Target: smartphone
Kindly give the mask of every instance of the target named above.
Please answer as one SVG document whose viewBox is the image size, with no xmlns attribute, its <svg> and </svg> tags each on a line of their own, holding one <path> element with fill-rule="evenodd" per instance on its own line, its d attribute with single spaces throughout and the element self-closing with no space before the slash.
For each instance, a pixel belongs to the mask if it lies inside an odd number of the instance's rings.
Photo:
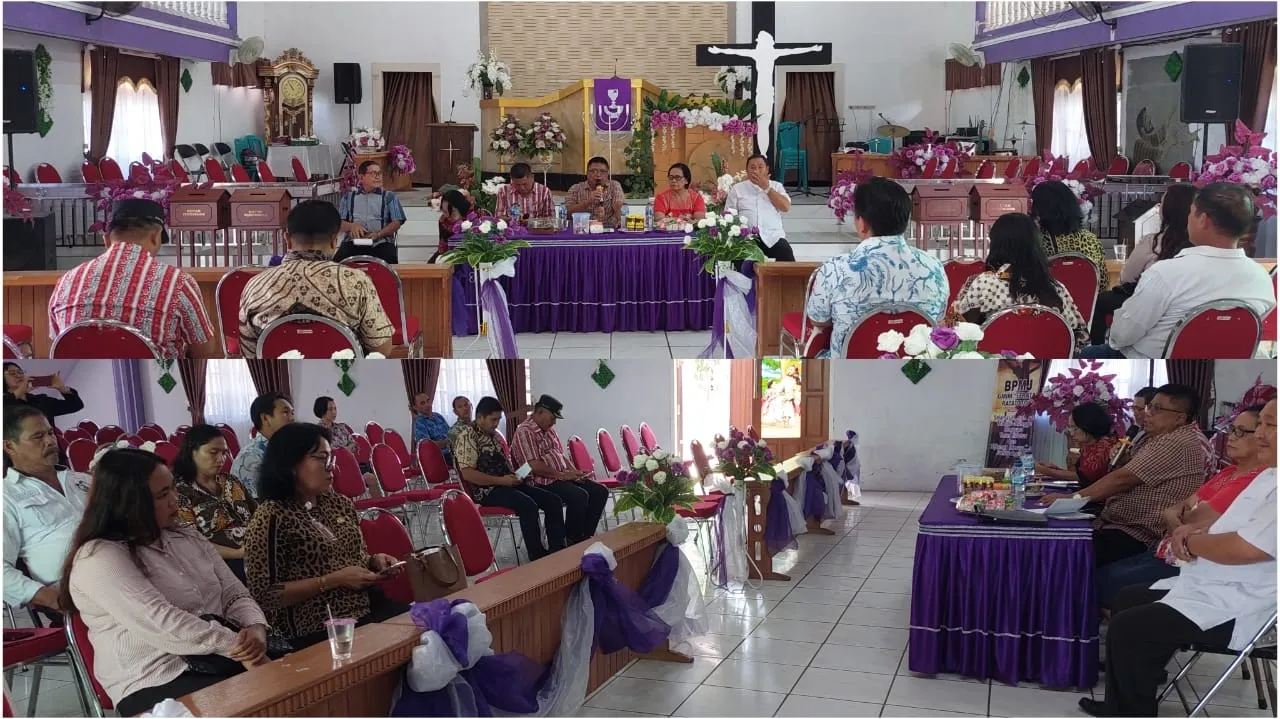
<svg viewBox="0 0 1280 719">
<path fill-rule="evenodd" d="M 391 574 L 393 570 L 397 569 L 406 565 L 408 561 L 400 561 L 385 568 L 380 572 L 378 573 L 380 578 L 388 578 L 392 576 Z"/>
<path fill-rule="evenodd" d="M 53 375 L 35 376 L 34 375 L 29 377 L 33 388 L 38 388 L 51 387 L 52 385 Z"/>
</svg>

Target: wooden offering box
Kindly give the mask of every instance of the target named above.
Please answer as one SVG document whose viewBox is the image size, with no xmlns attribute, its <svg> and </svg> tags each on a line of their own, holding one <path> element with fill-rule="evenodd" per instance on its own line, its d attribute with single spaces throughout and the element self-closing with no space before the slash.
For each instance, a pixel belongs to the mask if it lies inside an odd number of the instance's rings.
<svg viewBox="0 0 1280 719">
<path fill-rule="evenodd" d="M 231 205 L 230 194 L 224 189 L 199 189 L 195 187 L 178 187 L 170 198 L 170 215 L 169 228 L 180 231 L 215 231 L 231 227 Z"/>
<path fill-rule="evenodd" d="M 974 185 L 971 194 L 971 219 L 978 222 L 990 222 L 1005 214 L 1027 212 L 1029 201 L 1025 186 L 1020 183 L 1008 184 L 989 184 L 979 183 Z"/>
<path fill-rule="evenodd" d="M 275 230 L 285 228 L 287 216 L 291 206 L 291 197 L 288 191 L 282 188 L 258 188 L 238 190 L 232 193 L 230 201 L 231 211 L 231 226 L 237 229 L 260 230 Z"/>
<path fill-rule="evenodd" d="M 912 191 L 913 219 L 918 223 L 951 224 L 969 221 L 969 194 L 971 183 L 956 182 L 941 184 L 917 184 Z"/>
</svg>

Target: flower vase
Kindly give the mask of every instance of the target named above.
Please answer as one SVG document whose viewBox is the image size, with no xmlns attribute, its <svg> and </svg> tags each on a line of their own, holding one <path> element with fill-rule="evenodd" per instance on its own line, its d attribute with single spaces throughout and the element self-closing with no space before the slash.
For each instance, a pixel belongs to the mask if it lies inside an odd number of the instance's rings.
<svg viewBox="0 0 1280 719">
<path fill-rule="evenodd" d="M 494 89 L 492 85 L 488 84 L 484 84 L 482 88 L 482 98 L 485 100 L 492 100 L 494 97 Z"/>
<path fill-rule="evenodd" d="M 733 93 L 733 99 L 739 101 L 743 100 L 744 89 L 741 83 L 735 85 Z"/>
<path fill-rule="evenodd" d="M 493 263 L 480 263 L 476 268 L 476 305 L 478 336 L 483 337 L 487 337 L 487 322 L 485 321 L 483 309 L 481 302 L 481 293 L 483 285 L 491 278 Z"/>
</svg>

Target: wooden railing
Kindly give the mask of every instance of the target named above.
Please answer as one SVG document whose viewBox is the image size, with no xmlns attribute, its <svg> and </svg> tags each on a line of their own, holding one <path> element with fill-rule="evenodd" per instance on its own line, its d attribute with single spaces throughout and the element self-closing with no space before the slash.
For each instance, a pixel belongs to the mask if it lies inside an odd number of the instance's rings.
<svg viewBox="0 0 1280 719">
<path fill-rule="evenodd" d="M 1062 13 L 1070 9 L 1070 3 L 1065 0 L 1038 0 L 1034 1 L 1014 0 L 987 0 L 986 5 L 986 17 L 983 29 L 988 31 Z"/>
<path fill-rule="evenodd" d="M 211 0 L 153 0 L 142 3 L 147 8 L 208 24 L 228 28 L 228 3 Z"/>
</svg>

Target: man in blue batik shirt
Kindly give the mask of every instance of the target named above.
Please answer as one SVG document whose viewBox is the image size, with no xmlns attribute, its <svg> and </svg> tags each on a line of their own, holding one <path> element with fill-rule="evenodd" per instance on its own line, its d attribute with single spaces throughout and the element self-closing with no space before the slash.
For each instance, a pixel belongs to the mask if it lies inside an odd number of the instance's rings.
<svg viewBox="0 0 1280 719">
<path fill-rule="evenodd" d="M 398 264 L 398 252 L 395 242 L 396 234 L 406 218 L 402 205 L 396 196 L 383 188 L 383 169 L 374 161 L 365 161 L 359 165 L 359 185 L 343 195 L 339 204 L 339 213 L 342 221 L 341 229 L 345 236 L 334 256 L 334 261 L 339 262 L 348 257 L 360 255 L 372 256 L 391 264 Z"/>
<path fill-rule="evenodd" d="M 948 280 L 938 259 L 908 243 L 904 236 L 911 218 L 911 198 L 903 187 L 890 179 L 874 178 L 857 186 L 854 193 L 855 227 L 862 240 L 853 251 L 827 260 L 820 267 L 811 292 L 806 301 L 805 314 L 818 327 L 833 327 L 830 356 L 842 356 L 856 320 L 888 304 L 907 304 L 917 306 L 937 323 L 943 320 L 949 295 Z M 911 329 L 905 326 L 901 331 L 905 334 Z"/>
<path fill-rule="evenodd" d="M 418 393 L 414 398 L 411 408 L 414 412 L 413 433 L 414 447 L 421 440 L 428 440 L 437 445 L 444 455 L 446 462 L 452 466 L 453 459 L 448 436 L 450 426 L 445 418 L 440 414 L 432 411 L 432 396 L 426 393 Z"/>
<path fill-rule="evenodd" d="M 256 398 L 251 405 L 250 409 L 253 425 L 257 432 L 256 436 L 241 449 L 231 467 L 230 474 L 237 478 L 255 499 L 259 496 L 258 488 L 261 466 L 269 438 L 280 428 L 295 421 L 294 409 L 290 401 L 282 393 L 267 393 Z"/>
</svg>

